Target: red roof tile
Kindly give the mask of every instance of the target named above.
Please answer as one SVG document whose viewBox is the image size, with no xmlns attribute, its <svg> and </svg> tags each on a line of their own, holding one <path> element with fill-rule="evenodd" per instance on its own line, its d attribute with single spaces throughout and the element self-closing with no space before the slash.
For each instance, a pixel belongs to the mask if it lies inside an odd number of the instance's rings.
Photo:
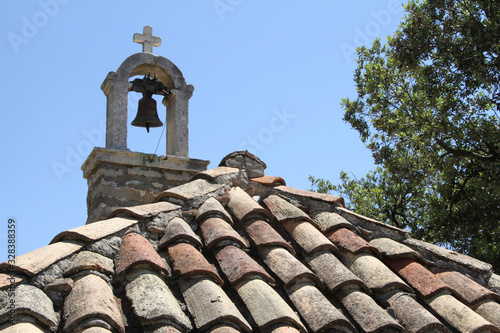
<svg viewBox="0 0 500 333">
<path fill-rule="evenodd" d="M 439 278 L 419 263 L 411 259 L 387 259 L 386 261 L 390 267 L 400 275 L 424 297 L 428 297 L 440 290 L 446 289 L 451 290 L 451 288 Z"/>
<path fill-rule="evenodd" d="M 246 277 L 254 275 L 258 275 L 273 286 L 275 283 L 274 279 L 267 273 L 265 269 L 249 256 L 246 252 L 235 246 L 227 246 L 218 251 L 216 257 L 222 270 L 232 285 L 239 283 Z"/>
<path fill-rule="evenodd" d="M 242 247 L 247 248 L 248 246 L 247 242 L 225 221 L 223 219 L 216 217 L 212 217 L 214 218 L 209 218 L 202 222 L 201 221 L 200 227 L 205 245 L 207 248 L 211 248 L 221 241 L 225 240 L 229 240 L 233 241 L 237 243 Z"/>
<path fill-rule="evenodd" d="M 282 185 L 286 185 L 285 181 L 284 179 L 280 177 L 270 176 L 264 175 L 264 176 L 253 178 L 250 179 L 263 185 L 272 187 Z"/>
<path fill-rule="evenodd" d="M 173 263 L 174 272 L 178 272 L 185 279 L 198 274 L 204 274 L 214 279 L 221 287 L 224 283 L 215 269 L 198 250 L 191 245 L 186 243 L 179 243 L 168 247 L 168 254 Z"/>
<path fill-rule="evenodd" d="M 261 215 L 265 217 L 272 218 L 271 214 L 265 209 L 261 206 L 245 192 L 241 188 L 237 187 L 233 187 L 228 193 L 229 197 L 228 207 L 234 215 L 239 221 L 243 221 L 250 217 L 255 217 Z"/>
<path fill-rule="evenodd" d="M 375 247 L 371 245 L 362 238 L 349 229 L 345 228 L 340 228 L 335 230 L 330 231 L 325 234 L 331 241 L 339 247 L 352 253 L 365 252 L 373 253 L 374 254 L 381 258 L 379 251 Z"/>
<path fill-rule="evenodd" d="M 131 233 L 126 235 L 123 239 L 122 245 L 120 249 L 118 257 L 115 261 L 116 269 L 116 274 L 123 274 L 136 267 L 147 267 L 153 270 L 169 275 L 169 270 L 150 242 L 141 235 L 135 233 Z"/>
<path fill-rule="evenodd" d="M 440 278 L 448 285 L 467 302 L 468 305 L 473 305 L 478 302 L 484 299 L 488 298 L 492 298 L 500 301 L 500 295 L 497 294 L 482 286 L 476 282 L 462 274 L 455 271 L 451 271 L 439 270 L 434 273 Z"/>
<path fill-rule="evenodd" d="M 251 219 L 244 222 L 245 229 L 250 237 L 258 247 L 275 245 L 284 247 L 284 248 L 288 249 L 291 253 L 295 255 L 293 248 L 279 233 L 266 222 L 262 220 L 258 219 Z"/>
</svg>

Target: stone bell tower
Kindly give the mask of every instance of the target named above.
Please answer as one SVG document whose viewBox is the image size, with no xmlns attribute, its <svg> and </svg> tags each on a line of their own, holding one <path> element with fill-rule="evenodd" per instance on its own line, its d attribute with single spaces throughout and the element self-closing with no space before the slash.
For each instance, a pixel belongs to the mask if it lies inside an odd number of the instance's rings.
<svg viewBox="0 0 500 333">
<path fill-rule="evenodd" d="M 94 148 L 82 166 L 83 173 L 89 187 L 87 199 L 88 215 L 87 224 L 104 218 L 117 207 L 132 206 L 151 202 L 162 191 L 189 181 L 196 173 L 206 170 L 209 161 L 189 158 L 188 131 L 188 104 L 194 90 L 193 85 L 187 84 L 180 70 L 167 58 L 152 54 L 153 46 L 160 47 L 161 39 L 152 35 L 152 27 L 145 26 L 142 34 L 135 33 L 133 41 L 142 44 L 143 51 L 130 56 L 121 64 L 116 72 L 109 72 L 101 87 L 107 99 L 106 130 L 106 148 Z M 133 90 L 138 91 L 129 79 L 135 76 L 154 77 L 154 85 L 164 87 L 163 92 L 168 91 L 162 103 L 166 108 L 166 157 L 130 151 L 127 147 L 127 111 L 128 93 Z"/>
</svg>

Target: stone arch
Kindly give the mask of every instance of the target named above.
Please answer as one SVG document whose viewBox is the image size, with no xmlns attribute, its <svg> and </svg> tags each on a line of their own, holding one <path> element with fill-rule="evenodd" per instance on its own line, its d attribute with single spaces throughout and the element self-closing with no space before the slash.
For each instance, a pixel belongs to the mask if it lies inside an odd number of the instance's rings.
<svg viewBox="0 0 500 333">
<path fill-rule="evenodd" d="M 176 65 L 166 58 L 148 53 L 137 53 L 127 58 L 119 67 L 117 71 L 108 74 L 101 87 L 107 98 L 106 137 L 106 148 L 127 150 L 127 114 L 128 94 L 131 87 L 129 80 L 133 76 L 149 74 L 156 77 L 171 90 L 172 95 L 168 102 L 163 101 L 167 109 L 167 115 L 165 120 L 167 128 L 166 149 L 168 155 L 188 158 L 188 102 L 194 90 L 193 85 L 187 85 L 181 72 Z"/>
</svg>

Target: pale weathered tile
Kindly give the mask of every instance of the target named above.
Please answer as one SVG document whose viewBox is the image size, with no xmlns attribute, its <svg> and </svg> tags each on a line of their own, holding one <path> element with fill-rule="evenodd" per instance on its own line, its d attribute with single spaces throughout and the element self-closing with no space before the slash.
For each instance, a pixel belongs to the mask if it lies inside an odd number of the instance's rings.
<svg viewBox="0 0 500 333">
<path fill-rule="evenodd" d="M 57 235 L 51 242 L 51 244 L 65 240 L 81 240 L 88 243 L 92 242 L 116 233 L 130 227 L 138 222 L 138 218 L 129 218 L 115 217 L 113 218 L 96 222 L 72 229 L 64 231 Z"/>
<path fill-rule="evenodd" d="M 197 179 L 184 184 L 167 190 L 158 195 L 155 199 L 155 201 L 160 201 L 163 199 L 171 197 L 187 201 L 200 197 L 204 197 L 211 194 L 216 193 L 225 187 L 224 185 L 214 184 L 204 179 Z"/>
<path fill-rule="evenodd" d="M 477 303 L 476 303 L 473 309 L 484 318 L 500 328 L 500 303 L 492 299 L 485 299 Z"/>
<path fill-rule="evenodd" d="M 65 241 L 48 245 L 37 249 L 16 258 L 15 262 L 12 266 L 13 271 L 24 273 L 29 276 L 33 276 L 39 273 L 53 264 L 69 256 L 82 248 L 82 244 L 71 241 Z M 0 270 L 4 271 L 11 268 L 8 262 L 4 262 L 0 264 Z"/>
<path fill-rule="evenodd" d="M 348 266 L 352 272 L 362 279 L 367 286 L 372 290 L 379 293 L 392 288 L 396 288 L 407 291 L 414 292 L 411 288 L 377 258 L 371 254 L 365 253 L 352 254 L 347 252 L 345 258 Z"/>
<path fill-rule="evenodd" d="M 74 287 L 66 299 L 64 306 L 64 311 L 66 318 L 66 322 L 64 328 L 64 332 L 71 332 L 83 321 L 89 318 L 94 318 L 103 320 L 115 328 L 119 332 L 125 332 L 120 311 L 116 302 L 111 288 L 106 281 L 92 273 L 75 281 Z"/>
<path fill-rule="evenodd" d="M 301 221 L 291 221 L 283 222 L 283 225 L 288 232 L 307 254 L 320 250 L 329 250 L 335 253 L 340 254 L 340 252 L 331 241 L 327 238 L 317 229 L 309 222 L 303 220 Z"/>
<path fill-rule="evenodd" d="M 264 202 L 272 214 L 277 220 L 278 222 L 293 221 L 299 221 L 303 220 L 313 223 L 312 219 L 303 211 L 297 207 L 280 197 L 276 195 L 271 195 L 264 199 Z"/>
<path fill-rule="evenodd" d="M 198 221 L 205 219 L 209 217 L 217 216 L 223 219 L 232 225 L 233 223 L 232 219 L 230 215 L 224 208 L 220 202 L 217 199 L 210 197 L 201 205 L 197 212 L 196 219 Z"/>
<path fill-rule="evenodd" d="M 286 290 L 295 307 L 313 332 L 322 332 L 326 330 L 348 331 L 355 332 L 354 328 L 340 310 L 334 307 L 322 293 L 314 285 L 303 283 L 299 283 Z"/>
<path fill-rule="evenodd" d="M 177 300 L 163 280 L 155 274 L 144 272 L 126 285 L 126 297 L 130 300 L 133 311 L 143 326 L 151 325 L 159 323 L 163 321 L 172 321 L 187 331 L 192 329 L 191 322 L 182 310 Z"/>
<path fill-rule="evenodd" d="M 366 293 L 372 293 L 361 279 L 355 275 L 332 253 L 325 251 L 320 251 L 313 254 L 304 256 L 309 265 L 327 287 L 330 291 L 334 292 L 341 288 L 350 285 L 356 285 L 363 289 Z"/>
<path fill-rule="evenodd" d="M 258 251 L 266 264 L 283 282 L 287 286 L 297 282 L 307 280 L 312 282 L 323 289 L 323 285 L 317 276 L 296 258 L 287 250 L 281 247 L 273 247 L 263 247 Z"/>
<path fill-rule="evenodd" d="M 152 217 L 157 215 L 161 213 L 165 213 L 176 210 L 181 208 L 180 206 L 167 202 L 157 202 L 153 203 L 129 207 L 121 207 L 116 209 L 109 214 L 107 218 L 109 219 L 118 215 L 119 214 L 127 214 L 137 218 L 142 219 Z"/>
<path fill-rule="evenodd" d="M 193 243 L 200 248 L 202 247 L 202 243 L 198 235 L 195 234 L 195 233 L 186 221 L 178 217 L 174 217 L 173 219 L 169 221 L 164 231 L 164 235 L 160 240 L 158 247 L 163 248 L 179 240 L 183 239 Z"/>
<path fill-rule="evenodd" d="M 34 323 L 25 322 L 12 325 L 12 324 L 7 322 L 6 324 L 0 325 L 0 331 L 3 333 L 45 333 L 48 331 L 41 328 L 41 326 Z"/>
<path fill-rule="evenodd" d="M 392 330 L 402 332 L 406 332 L 405 329 L 370 297 L 363 292 L 357 289 L 343 289 L 338 293 L 343 304 L 362 330 L 366 332 L 384 332 L 384 330 Z"/>
<path fill-rule="evenodd" d="M 354 226 L 342 216 L 336 213 L 332 212 L 322 212 L 315 215 L 314 220 L 315 224 L 324 232 L 340 228 L 347 228 L 354 229 Z"/>
<path fill-rule="evenodd" d="M 251 280 L 246 280 L 236 286 L 236 290 L 250 312 L 260 331 L 266 331 L 265 329 L 272 324 L 280 322 L 290 322 L 303 333 L 307 331 L 299 318 L 295 313 L 274 289 L 268 285 L 265 281 L 258 279 L 249 279 Z"/>
<path fill-rule="evenodd" d="M 459 301 L 445 290 L 427 299 L 426 300 L 427 304 L 440 316 L 445 320 L 453 327 L 460 332 L 488 332 L 489 329 L 492 332 L 500 332 L 500 329 L 495 327 L 489 322 L 464 304 Z"/>
<path fill-rule="evenodd" d="M 53 332 L 57 328 L 59 320 L 57 318 L 53 308 L 53 304 L 49 297 L 41 290 L 34 286 L 26 284 L 22 284 L 15 288 L 15 303 L 14 312 L 16 317 L 23 315 L 28 315 L 34 318 L 46 328 L 50 328 Z M 0 323 L 2 323 L 9 320 L 10 313 L 10 309 L 4 302 L 4 306 L 0 307 Z"/>
<path fill-rule="evenodd" d="M 418 302 L 417 301 L 415 295 L 395 289 L 379 297 L 382 302 L 387 302 L 390 307 L 394 310 L 396 316 L 402 325 L 410 332 L 444 332 L 448 333 L 449 331 L 441 322 Z"/>
<path fill-rule="evenodd" d="M 97 253 L 89 251 L 82 251 L 78 253 L 64 273 L 64 276 L 69 276 L 83 270 L 94 270 L 111 276 L 114 272 L 114 264 L 112 260 Z"/>
<path fill-rule="evenodd" d="M 179 282 L 184 299 L 189 310 L 194 319 L 196 328 L 201 331 L 211 326 L 214 326 L 220 323 L 232 322 L 242 330 L 247 332 L 251 332 L 252 328 L 219 285 L 215 283 L 210 279 L 200 276 L 200 277 L 186 280 L 182 279 Z"/>
</svg>

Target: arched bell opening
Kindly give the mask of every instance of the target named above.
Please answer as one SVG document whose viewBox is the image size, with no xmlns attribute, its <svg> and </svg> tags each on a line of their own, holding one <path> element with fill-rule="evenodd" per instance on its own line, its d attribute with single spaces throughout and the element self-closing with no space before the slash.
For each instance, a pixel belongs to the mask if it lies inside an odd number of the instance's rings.
<svg viewBox="0 0 500 333">
<path fill-rule="evenodd" d="M 133 151 L 140 151 L 146 153 L 161 155 L 166 155 L 166 146 L 162 143 L 165 141 L 166 131 L 167 108 L 163 103 L 165 96 L 160 94 L 146 93 L 131 90 L 128 94 L 127 111 L 127 118 L 128 148 Z M 137 75 L 130 78 L 130 82 L 137 80 L 143 80 L 144 76 Z"/>
</svg>

